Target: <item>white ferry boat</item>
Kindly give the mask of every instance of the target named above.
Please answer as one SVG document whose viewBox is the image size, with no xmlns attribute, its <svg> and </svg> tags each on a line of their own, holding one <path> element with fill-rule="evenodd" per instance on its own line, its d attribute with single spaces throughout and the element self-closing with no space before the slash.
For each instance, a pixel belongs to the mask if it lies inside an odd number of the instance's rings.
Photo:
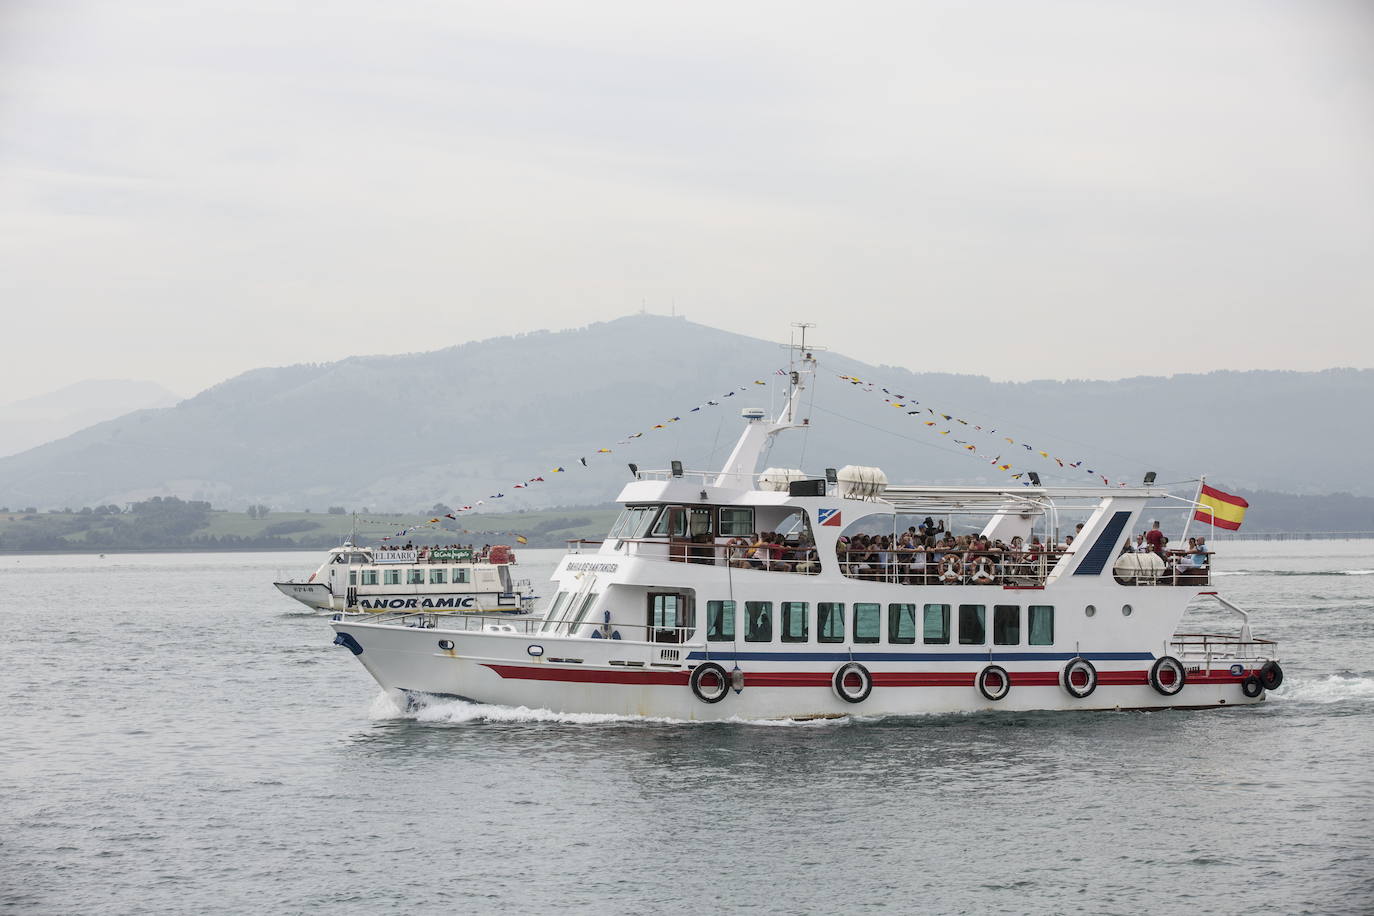
<svg viewBox="0 0 1374 916">
<path fill-rule="evenodd" d="M 536 599 L 528 579 L 512 579 L 516 558 L 510 547 L 502 544 L 479 551 L 469 547 L 433 547 L 379 548 L 354 546 L 351 539 L 330 551 L 321 566 L 306 579 L 273 583 L 281 592 L 316 610 L 372 613 L 418 611 L 476 613 L 527 614 L 532 610 Z"/>
<path fill-rule="evenodd" d="M 1251 636 L 1248 615 L 1210 587 L 1210 555 L 1199 564 L 1169 569 L 1162 557 L 1130 554 L 1131 534 L 1168 498 L 1192 511 L 1193 503 L 1152 485 L 1129 488 L 891 486 L 876 469 L 850 468 L 820 476 L 770 469 L 755 477 L 759 457 L 775 434 L 810 423 L 797 417 L 801 394 L 814 372 L 815 358 L 804 352 L 785 406 L 771 422 L 761 410 L 744 410 L 745 429 L 722 470 L 638 472 L 618 497 L 625 510 L 604 541 L 576 543 L 554 573 L 557 590 L 543 619 L 513 621 L 404 612 L 385 617 L 334 616 L 335 643 L 349 649 L 381 686 L 405 692 L 559 711 L 701 719 L 794 718 L 980 711 L 1214 707 L 1258 702 L 1283 681 L 1275 642 Z M 1237 633 L 1176 633 L 1186 608 L 1198 600 L 1217 601 L 1240 619 Z M 1057 546 L 1059 528 L 1083 520 L 1070 546 Z M 979 540 L 950 531 L 977 518 Z"/>
</svg>

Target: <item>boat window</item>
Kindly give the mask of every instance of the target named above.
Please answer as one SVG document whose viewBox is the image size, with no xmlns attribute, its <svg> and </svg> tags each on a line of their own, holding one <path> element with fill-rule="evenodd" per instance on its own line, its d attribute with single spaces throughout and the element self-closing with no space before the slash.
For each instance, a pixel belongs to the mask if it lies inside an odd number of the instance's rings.
<svg viewBox="0 0 1374 916">
<path fill-rule="evenodd" d="M 559 619 L 560 614 L 571 596 L 571 592 L 559 591 L 555 596 L 553 602 L 545 616 L 545 620 L 541 630 L 546 632 L 553 628 Z"/>
<path fill-rule="evenodd" d="M 446 570 L 441 567 L 436 569 L 431 569 L 429 575 L 429 584 L 446 584 Z"/>
<path fill-rule="evenodd" d="M 951 606 L 947 604 L 926 604 L 924 608 L 923 625 L 923 644 L 950 644 L 950 626 Z"/>
<path fill-rule="evenodd" d="M 781 602 L 781 638 L 783 642 L 803 643 L 809 641 L 808 625 L 809 604 L 805 602 Z"/>
<path fill-rule="evenodd" d="M 690 536 L 712 536 L 712 524 L 714 520 L 714 509 L 710 507 L 693 507 L 690 511 L 688 523 L 688 532 Z"/>
<path fill-rule="evenodd" d="M 984 605 L 969 605 L 959 605 L 959 620 L 958 641 L 959 645 L 986 645 L 986 617 Z"/>
<path fill-rule="evenodd" d="M 1030 645 L 1054 645 L 1054 607 L 1031 605 L 1028 610 L 1028 623 L 1029 637 L 1028 641 Z"/>
<path fill-rule="evenodd" d="M 855 603 L 853 607 L 854 611 L 854 643 L 878 643 L 881 636 L 881 605 L 876 603 Z"/>
<path fill-rule="evenodd" d="M 397 569 L 384 570 L 384 583 L 387 585 L 399 585 L 401 581 L 401 572 Z"/>
<path fill-rule="evenodd" d="M 676 593 L 651 593 L 649 597 L 649 626 L 652 640 L 659 642 L 674 642 L 681 641 L 683 631 L 678 628 L 685 627 L 685 622 L 682 618 L 685 610 L 683 596 Z"/>
<path fill-rule="evenodd" d="M 619 538 L 640 538 L 645 535 L 657 512 L 657 507 L 651 506 L 638 506 L 627 508 L 618 519 L 608 535 L 608 539 Z"/>
<path fill-rule="evenodd" d="M 731 600 L 707 601 L 707 641 L 733 641 L 735 637 L 735 625 L 736 609 L 735 602 Z"/>
<path fill-rule="evenodd" d="M 907 603 L 893 603 L 888 605 L 889 622 L 888 631 L 888 642 L 896 644 L 914 644 L 916 636 L 916 605 Z"/>
<path fill-rule="evenodd" d="M 465 568 L 456 568 L 452 570 L 451 584 L 465 584 L 469 582 L 469 569 Z"/>
<path fill-rule="evenodd" d="M 754 507 L 722 507 L 719 511 L 719 532 L 721 537 L 746 536 L 754 533 Z"/>
<path fill-rule="evenodd" d="M 686 537 L 686 522 L 687 514 L 682 506 L 669 506 L 664 508 L 653 528 L 651 534 L 656 537 Z"/>
<path fill-rule="evenodd" d="M 378 570 L 363 570 L 362 572 L 361 585 L 378 585 Z"/>
<path fill-rule="evenodd" d="M 423 569 L 409 569 L 407 572 L 407 584 L 423 584 L 425 578 Z"/>
<path fill-rule="evenodd" d="M 998 605 L 994 607 L 993 634 L 993 641 L 995 645 L 1020 645 L 1020 606 Z"/>
<path fill-rule="evenodd" d="M 571 634 L 584 620 L 599 596 L 599 593 L 590 593 L 585 598 L 578 609 L 576 616 L 571 620 L 568 626 L 568 633 Z"/>
<path fill-rule="evenodd" d="M 745 641 L 750 642 L 772 642 L 772 602 L 747 601 L 745 605 L 746 615 L 746 628 Z"/>
<path fill-rule="evenodd" d="M 353 586 L 357 585 L 357 571 L 353 570 L 349 570 L 349 585 Z"/>
<path fill-rule="evenodd" d="M 817 624 L 818 642 L 825 643 L 839 643 L 844 641 L 844 603 L 820 602 L 817 606 Z"/>
</svg>

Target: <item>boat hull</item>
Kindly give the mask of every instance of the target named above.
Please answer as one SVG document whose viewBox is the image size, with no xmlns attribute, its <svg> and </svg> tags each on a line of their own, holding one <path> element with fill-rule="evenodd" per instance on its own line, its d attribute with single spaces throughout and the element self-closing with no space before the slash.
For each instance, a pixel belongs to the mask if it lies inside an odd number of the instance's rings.
<svg viewBox="0 0 1374 916">
<path fill-rule="evenodd" d="M 951 653 L 933 660 L 930 653 L 821 653 L 745 653 L 743 658 L 712 652 L 708 658 L 700 647 L 681 646 L 681 664 L 642 662 L 662 651 L 662 646 L 617 640 L 551 639 L 539 633 L 480 632 L 335 621 L 336 641 L 348 647 L 382 687 L 414 694 L 456 697 L 479 703 L 536 708 L 562 713 L 590 713 L 692 720 L 764 719 L 926 714 L 998 711 L 1150 709 L 1229 706 L 1261 702 L 1265 696 L 1246 697 L 1240 682 L 1256 668 L 1246 665 L 1189 671 L 1185 686 L 1174 696 L 1165 696 L 1149 685 L 1150 653 L 1082 653 L 1096 668 L 1098 683 L 1088 696 L 1074 696 L 1062 684 L 1066 653 L 987 653 Z M 712 704 L 699 699 L 689 684 L 692 669 L 709 661 L 741 672 L 742 687 Z M 871 673 L 872 689 L 860 703 L 843 700 L 832 684 L 833 677 L 851 658 Z M 1007 671 L 1011 686 L 1002 699 L 990 700 L 977 687 L 978 674 L 991 663 Z"/>
</svg>

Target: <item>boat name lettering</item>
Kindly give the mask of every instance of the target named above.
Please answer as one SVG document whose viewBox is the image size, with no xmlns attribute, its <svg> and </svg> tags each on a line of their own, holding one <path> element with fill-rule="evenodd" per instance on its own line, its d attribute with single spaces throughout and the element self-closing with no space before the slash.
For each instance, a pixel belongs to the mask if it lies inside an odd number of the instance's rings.
<svg viewBox="0 0 1374 916">
<path fill-rule="evenodd" d="M 418 558 L 418 551 L 414 550 L 392 550 L 388 551 L 379 551 L 374 554 L 374 562 L 381 564 L 404 563 L 415 563 Z"/>
<path fill-rule="evenodd" d="M 614 572 L 618 570 L 618 563 L 570 562 L 569 562 L 565 568 L 569 571 Z"/>
<path fill-rule="evenodd" d="M 454 608 L 469 609 L 475 607 L 475 598 L 470 597 L 420 598 L 380 598 L 376 599 L 360 598 L 358 603 L 361 608 L 369 610 L 396 609 L 421 609 Z"/>
</svg>

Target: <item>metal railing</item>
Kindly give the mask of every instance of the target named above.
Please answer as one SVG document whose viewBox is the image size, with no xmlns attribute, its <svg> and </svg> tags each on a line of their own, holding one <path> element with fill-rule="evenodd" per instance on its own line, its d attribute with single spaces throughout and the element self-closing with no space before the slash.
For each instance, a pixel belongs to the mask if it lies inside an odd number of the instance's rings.
<svg viewBox="0 0 1374 916">
<path fill-rule="evenodd" d="M 964 584 L 1014 586 L 1042 586 L 1060 558 L 1074 551 L 1053 548 L 1034 552 L 989 552 L 985 551 L 893 548 L 886 550 L 851 550 L 837 552 L 841 574 L 853 579 L 915 585 Z M 957 569 L 946 560 L 951 556 L 957 559 Z M 984 558 L 988 561 L 985 565 L 978 562 Z"/>
<path fill-rule="evenodd" d="M 1253 637 L 1205 633 L 1174 634 L 1169 641 L 1170 650 L 1181 658 L 1195 659 L 1205 658 L 1209 663 L 1213 660 L 1272 658 L 1276 653 L 1277 641 Z"/>
<path fill-rule="evenodd" d="M 769 550 L 761 546 L 733 546 L 713 541 L 700 542 L 662 538 L 652 539 L 625 539 L 610 540 L 618 553 L 635 558 L 713 566 L 729 566 L 739 569 L 751 569 L 807 575 L 817 575 L 822 571 L 815 548 L 784 544 L 781 551 Z M 568 540 L 568 552 L 574 554 L 597 552 L 606 541 Z"/>
</svg>

